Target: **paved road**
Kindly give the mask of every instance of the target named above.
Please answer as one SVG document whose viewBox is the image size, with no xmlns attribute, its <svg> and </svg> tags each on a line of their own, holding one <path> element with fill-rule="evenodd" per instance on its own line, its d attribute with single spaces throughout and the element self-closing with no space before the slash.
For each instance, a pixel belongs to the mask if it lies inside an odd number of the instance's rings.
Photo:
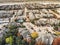
<svg viewBox="0 0 60 45">
<path fill-rule="evenodd" d="M 26 0 L 0 0 L 0 3 L 14 3 L 12 2 L 16 3 L 14 2 L 19 3 L 36 3 L 34 2 L 43 3 L 54 3 L 52 4 L 56 3 L 60 3 L 60 0 L 52 0 L 54 1 L 50 0 L 31 0 L 33 1 L 29 0 L 30 1 Z"/>
<path fill-rule="evenodd" d="M 0 0 L 0 2 L 23 2 L 34 1 L 60 1 L 58 0 Z"/>
</svg>

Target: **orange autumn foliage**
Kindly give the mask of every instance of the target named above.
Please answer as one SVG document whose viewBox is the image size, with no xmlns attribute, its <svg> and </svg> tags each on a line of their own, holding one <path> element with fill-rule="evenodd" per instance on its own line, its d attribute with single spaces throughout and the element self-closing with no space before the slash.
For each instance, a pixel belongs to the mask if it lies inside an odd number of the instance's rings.
<svg viewBox="0 0 60 45">
<path fill-rule="evenodd" d="M 53 41 L 52 45 L 60 45 L 60 38 L 58 37 L 59 38 L 55 38 Z"/>
</svg>

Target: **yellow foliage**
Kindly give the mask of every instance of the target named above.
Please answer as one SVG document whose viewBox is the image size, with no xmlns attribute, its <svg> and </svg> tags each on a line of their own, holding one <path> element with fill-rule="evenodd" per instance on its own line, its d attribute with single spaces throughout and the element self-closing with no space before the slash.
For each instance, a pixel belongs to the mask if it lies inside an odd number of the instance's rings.
<svg viewBox="0 0 60 45">
<path fill-rule="evenodd" d="M 33 32 L 32 34 L 31 32 L 31 37 L 34 38 L 34 39 L 38 37 L 38 33 L 37 32 Z"/>
<path fill-rule="evenodd" d="M 6 39 L 6 43 L 12 43 L 13 42 L 13 38 L 11 36 L 7 38 Z"/>
<path fill-rule="evenodd" d="M 56 35 L 60 35 L 60 32 L 56 31 L 55 32 Z"/>
<path fill-rule="evenodd" d="M 6 43 L 9 43 L 9 38 L 6 38 Z"/>
</svg>

